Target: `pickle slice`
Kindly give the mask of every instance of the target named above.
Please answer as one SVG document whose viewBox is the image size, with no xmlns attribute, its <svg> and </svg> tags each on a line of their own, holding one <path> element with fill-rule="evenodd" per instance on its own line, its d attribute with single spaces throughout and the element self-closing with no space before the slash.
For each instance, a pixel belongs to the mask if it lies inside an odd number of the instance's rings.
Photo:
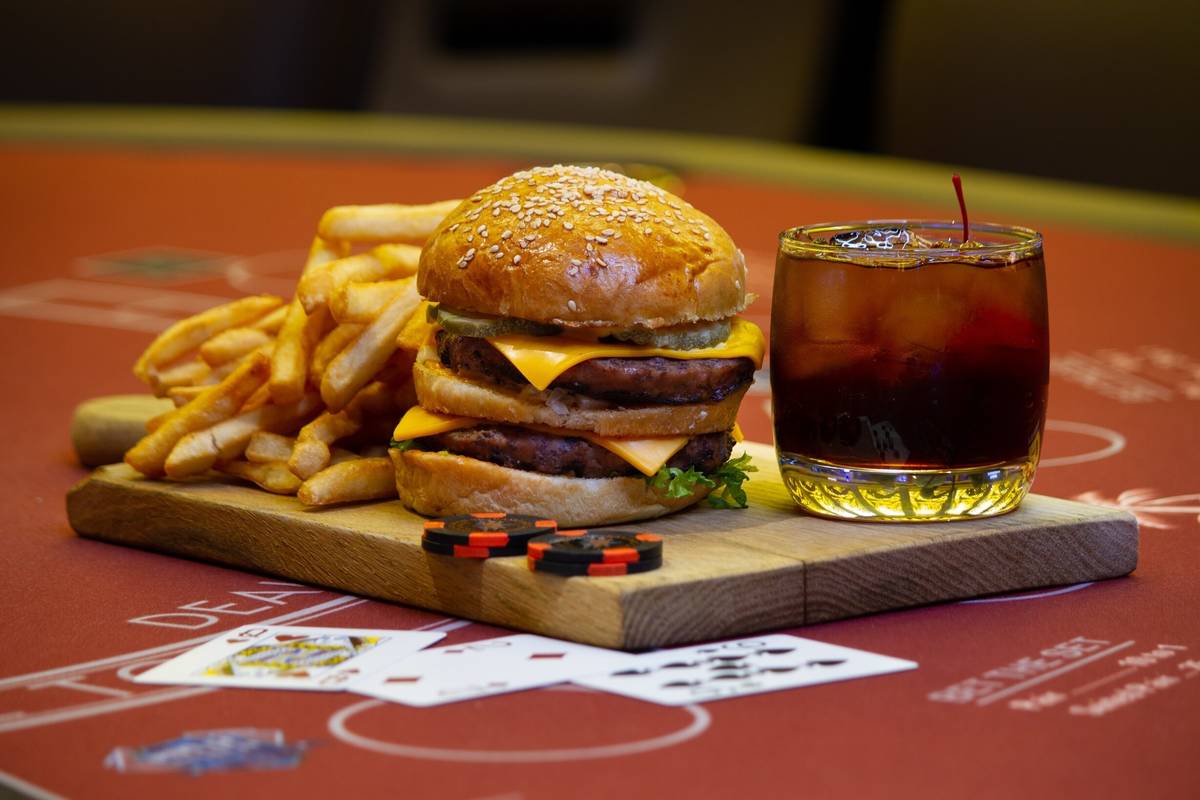
<svg viewBox="0 0 1200 800">
<path fill-rule="evenodd" d="M 562 330 L 556 326 L 515 318 L 486 316 L 454 311 L 439 305 L 429 307 L 427 314 L 429 321 L 435 321 L 450 333 L 467 337 L 484 338 L 513 334 L 542 336 L 558 334 Z"/>
<path fill-rule="evenodd" d="M 611 334 L 611 338 L 630 343 L 667 349 L 684 350 L 700 349 L 713 346 L 727 340 L 731 331 L 731 324 L 728 319 L 713 322 L 673 326 L 659 329 L 635 328 Z"/>
</svg>

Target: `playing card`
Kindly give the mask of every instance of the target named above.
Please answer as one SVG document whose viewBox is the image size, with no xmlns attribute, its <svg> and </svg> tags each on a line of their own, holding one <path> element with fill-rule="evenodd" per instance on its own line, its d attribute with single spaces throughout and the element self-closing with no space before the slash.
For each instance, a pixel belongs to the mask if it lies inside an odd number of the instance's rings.
<svg viewBox="0 0 1200 800">
<path fill-rule="evenodd" d="M 571 679 L 575 684 L 665 705 L 682 705 L 883 674 L 917 668 L 914 662 L 787 635 L 779 634 L 653 652 L 634 657 L 634 661 L 602 675 Z"/>
<path fill-rule="evenodd" d="M 328 691 L 342 691 L 344 683 L 417 652 L 445 636 L 441 632 L 274 626 L 247 626 L 216 638 L 136 676 L 133 681 L 140 683 L 200 685 Z"/>
<path fill-rule="evenodd" d="M 615 669 L 635 658 L 626 653 L 581 645 L 533 635 L 515 635 L 460 645 L 442 647 L 423 651 L 389 667 L 351 682 L 347 687 L 350 691 L 414 706 L 430 706 L 550 685 L 567 681 L 574 677 Z"/>
</svg>

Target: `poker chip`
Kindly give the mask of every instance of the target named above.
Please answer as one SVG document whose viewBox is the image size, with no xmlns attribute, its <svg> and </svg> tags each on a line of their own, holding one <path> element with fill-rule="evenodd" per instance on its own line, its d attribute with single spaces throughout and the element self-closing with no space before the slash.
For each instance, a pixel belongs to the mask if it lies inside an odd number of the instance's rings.
<svg viewBox="0 0 1200 800">
<path fill-rule="evenodd" d="M 527 565 L 531 571 L 563 576 L 609 577 L 640 573 L 655 570 L 662 566 L 662 558 L 650 559 L 634 562 L 592 563 L 551 561 L 528 556 Z"/>
<path fill-rule="evenodd" d="M 559 563 L 578 564 L 631 564 L 650 561 L 661 561 L 663 548 L 662 538 L 656 534 L 623 530 L 573 530 L 540 536 L 530 540 L 528 544 L 528 555 L 531 560 Z"/>
<path fill-rule="evenodd" d="M 463 544 L 449 544 L 431 539 L 427 536 L 424 536 L 421 543 L 424 550 L 431 553 L 458 558 L 486 558 L 525 555 L 527 546 L 522 541 L 507 547 L 491 547 Z"/>
<path fill-rule="evenodd" d="M 558 528 L 555 521 L 532 516 L 499 512 L 477 512 L 472 514 L 457 515 L 427 521 L 424 526 L 424 540 L 448 546 L 455 545 L 476 548 L 511 548 L 519 546 L 519 553 L 525 553 L 525 543 L 536 537 L 552 533 Z"/>
</svg>

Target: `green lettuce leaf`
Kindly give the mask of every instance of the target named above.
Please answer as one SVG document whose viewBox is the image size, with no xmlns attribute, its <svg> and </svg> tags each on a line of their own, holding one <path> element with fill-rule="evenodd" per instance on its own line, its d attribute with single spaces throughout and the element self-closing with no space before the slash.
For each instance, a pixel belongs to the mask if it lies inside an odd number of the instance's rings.
<svg viewBox="0 0 1200 800">
<path fill-rule="evenodd" d="M 758 471 L 752 464 L 748 453 L 738 457 L 730 459 L 713 473 L 705 474 L 698 471 L 693 467 L 686 470 L 665 466 L 654 475 L 646 478 L 647 484 L 670 498 L 681 498 L 691 494 L 699 487 L 707 487 L 711 490 L 707 498 L 708 504 L 715 508 L 747 508 L 747 494 L 741 485 L 748 479 L 747 473 Z"/>
</svg>

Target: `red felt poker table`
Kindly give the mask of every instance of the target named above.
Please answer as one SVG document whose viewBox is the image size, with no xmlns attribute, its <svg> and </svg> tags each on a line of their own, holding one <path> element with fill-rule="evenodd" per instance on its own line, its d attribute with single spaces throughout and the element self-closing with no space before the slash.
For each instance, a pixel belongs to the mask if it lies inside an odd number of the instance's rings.
<svg viewBox="0 0 1200 800">
<path fill-rule="evenodd" d="M 86 473 L 74 460 L 66 435 L 73 406 L 92 396 L 141 391 L 129 368 L 154 333 L 172 320 L 243 292 L 288 291 L 320 213 L 332 204 L 431 201 L 459 196 L 527 164 L 575 161 L 652 164 L 675 173 L 688 200 L 721 222 L 747 253 L 759 299 L 748 315 L 767 330 L 776 235 L 794 224 L 841 219 L 957 216 L 947 167 L 710 138 L 475 121 L 244 112 L 10 108 L 0 113 L 0 206 L 4 232 L 0 287 L 0 381 L 5 438 L 0 483 L 6 525 L 0 575 L 0 785 L 33 797 L 266 796 L 497 798 L 604 797 L 934 797 L 1193 796 L 1200 790 L 1195 754 L 1200 735 L 1200 368 L 1200 204 L 1192 201 L 971 171 L 964 175 L 973 218 L 1034 226 L 1045 233 L 1052 329 L 1052 377 L 1045 449 L 1035 491 L 1130 510 L 1141 524 L 1141 562 L 1131 577 L 899 611 L 789 631 L 798 635 L 918 661 L 916 671 L 680 708 L 663 707 L 565 686 L 425 709 L 380 703 L 360 696 L 140 685 L 129 677 L 201 640 L 248 622 L 442 630 L 451 644 L 504 634 L 496 628 L 239 571 L 76 538 L 66 523 L 63 494 Z M 253 728 L 311 744 L 297 764 L 283 769 L 140 774 L 120 769 L 113 751 L 175 740 L 187 731 Z M 751 440 L 770 441 L 769 390 L 761 380 L 743 405 L 741 424 Z"/>
</svg>

